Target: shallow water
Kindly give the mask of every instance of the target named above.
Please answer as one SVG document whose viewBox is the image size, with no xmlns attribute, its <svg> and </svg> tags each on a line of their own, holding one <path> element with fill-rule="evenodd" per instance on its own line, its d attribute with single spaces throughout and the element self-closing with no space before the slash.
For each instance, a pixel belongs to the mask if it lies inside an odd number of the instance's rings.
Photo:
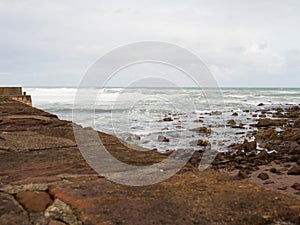
<svg viewBox="0 0 300 225">
<path fill-rule="evenodd" d="M 205 90 L 189 88 L 181 89 L 155 88 L 132 88 L 128 89 L 116 88 L 108 88 L 101 90 L 94 88 L 86 88 L 81 96 L 77 96 L 77 88 L 24 88 L 26 92 L 32 96 L 34 106 L 57 115 L 62 119 L 71 120 L 85 127 L 89 126 L 101 131 L 114 135 L 124 140 L 138 144 L 145 147 L 162 151 L 178 149 L 201 149 L 201 146 L 193 146 L 190 142 L 199 139 L 206 139 L 213 143 L 218 143 L 218 151 L 226 151 L 226 146 L 234 142 L 241 142 L 246 138 L 251 139 L 252 128 L 248 124 L 255 123 L 257 118 L 251 116 L 259 109 L 271 109 L 279 106 L 284 107 L 288 104 L 300 104 L 300 88 L 285 88 L 226 88 L 219 91 L 213 90 Z M 201 126 L 210 127 L 213 131 L 212 135 L 200 134 L 190 130 Z M 226 127 L 228 119 L 233 119 L 238 123 L 244 123 L 244 129 Z M 158 142 L 158 134 L 169 138 L 170 142 Z M 72 116 L 73 108 L 76 99 L 77 114 Z M 169 122 L 160 121 L 167 116 L 173 120 Z M 232 116 L 232 112 L 237 112 L 239 116 Z M 260 103 L 264 103 L 264 106 L 256 106 Z M 193 122 L 200 119 L 204 122 Z"/>
</svg>

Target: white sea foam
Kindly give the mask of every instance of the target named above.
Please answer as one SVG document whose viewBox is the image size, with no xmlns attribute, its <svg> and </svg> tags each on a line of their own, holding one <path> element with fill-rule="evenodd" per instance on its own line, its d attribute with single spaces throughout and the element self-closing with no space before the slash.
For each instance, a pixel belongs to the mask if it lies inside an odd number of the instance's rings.
<svg viewBox="0 0 300 225">
<path fill-rule="evenodd" d="M 92 126 L 97 129 L 117 136 L 123 139 L 127 139 L 132 135 L 138 135 L 142 138 L 133 142 L 149 148 L 156 148 L 162 151 L 170 149 L 191 148 L 190 142 L 199 139 L 209 139 L 205 135 L 197 134 L 189 129 L 201 126 L 210 127 L 217 136 L 216 139 L 220 140 L 227 139 L 230 141 L 224 141 L 227 145 L 233 142 L 244 140 L 246 134 L 241 134 L 246 130 L 232 129 L 225 129 L 226 124 L 233 111 L 239 112 L 239 116 L 235 117 L 236 122 L 246 124 L 254 123 L 256 119 L 249 114 L 260 108 L 257 103 L 262 103 L 266 104 L 262 108 L 270 109 L 287 104 L 300 104 L 300 89 L 223 89 L 223 99 L 218 98 L 210 92 L 206 93 L 199 89 L 168 89 L 160 88 L 156 89 L 144 88 L 133 88 L 129 89 L 117 88 L 106 88 L 100 91 L 96 88 L 85 88 L 85 95 L 80 98 L 82 106 L 80 111 L 83 115 L 75 122 L 85 126 Z M 57 115 L 62 119 L 72 120 L 72 112 L 75 96 L 76 98 L 77 88 L 24 88 L 25 91 L 32 96 L 34 106 Z M 169 138 L 171 142 L 163 143 L 159 143 L 157 137 L 161 134 Z M 96 100 L 93 105 L 84 104 L 93 96 Z M 174 121 L 168 122 L 159 122 L 165 117 L 170 117 Z M 211 113 L 216 110 L 221 111 L 221 115 Z M 197 123 L 193 121 L 202 119 L 204 123 Z M 194 149 L 199 149 L 199 146 L 193 146 Z M 250 112 L 243 112 L 248 109 Z M 222 146 L 220 150 L 224 150 Z"/>
</svg>

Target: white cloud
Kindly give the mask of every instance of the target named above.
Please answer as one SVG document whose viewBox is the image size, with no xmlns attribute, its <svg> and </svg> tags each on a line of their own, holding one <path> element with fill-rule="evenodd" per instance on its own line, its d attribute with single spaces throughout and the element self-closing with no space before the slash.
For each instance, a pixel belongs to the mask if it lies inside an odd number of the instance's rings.
<svg viewBox="0 0 300 225">
<path fill-rule="evenodd" d="M 62 0 L 44 1 L 26 0 L 22 1 L 12 0 L 1 0 L 0 5 L 0 70 L 10 72 L 25 84 L 30 86 L 28 77 L 40 74 L 39 82 L 43 85 L 48 85 L 54 82 L 48 78 L 54 75 L 58 77 L 55 82 L 63 85 L 67 79 L 73 84 L 77 84 L 83 72 L 90 63 L 114 47 L 131 42 L 145 40 L 155 40 L 171 42 L 187 48 L 202 58 L 209 66 L 218 79 L 222 81 L 220 85 L 238 85 L 244 82 L 251 82 L 254 86 L 260 79 L 249 79 L 250 76 L 259 78 L 263 76 L 267 78 L 274 75 L 282 79 L 287 79 L 289 75 L 298 71 L 299 63 L 297 54 L 292 54 L 289 49 L 300 49 L 300 32 L 297 28 L 300 21 L 299 17 L 300 3 L 292 0 L 283 2 L 278 0 L 270 1 L 253 1 L 249 2 L 228 0 L 222 1 L 174 1 L 170 2 L 164 1 L 128 0 L 120 1 L 98 1 Z"/>
</svg>

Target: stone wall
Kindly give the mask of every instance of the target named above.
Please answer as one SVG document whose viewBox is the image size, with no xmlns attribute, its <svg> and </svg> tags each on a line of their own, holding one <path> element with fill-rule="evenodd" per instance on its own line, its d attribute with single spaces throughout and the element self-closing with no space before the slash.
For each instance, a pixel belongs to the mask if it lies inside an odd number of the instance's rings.
<svg viewBox="0 0 300 225">
<path fill-rule="evenodd" d="M 22 95 L 22 88 L 20 87 L 0 87 L 0 96 L 16 95 Z"/>
</svg>

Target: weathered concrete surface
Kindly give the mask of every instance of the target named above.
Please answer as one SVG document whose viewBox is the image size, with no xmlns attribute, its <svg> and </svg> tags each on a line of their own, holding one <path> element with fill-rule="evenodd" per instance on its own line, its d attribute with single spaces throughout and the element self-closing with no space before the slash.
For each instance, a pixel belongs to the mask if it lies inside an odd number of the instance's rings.
<svg viewBox="0 0 300 225">
<path fill-rule="evenodd" d="M 233 179 L 228 176 L 214 170 L 200 172 L 189 164 L 175 176 L 161 183 L 144 187 L 129 187 L 113 183 L 95 173 L 84 160 L 76 146 L 74 139 L 71 122 L 59 120 L 56 116 L 11 100 L 1 100 L 0 108 L 0 224 L 126 224 L 299 224 L 300 202 L 288 196 L 267 190 L 250 183 Z M 148 165 L 162 160 L 167 156 L 153 151 L 134 151 L 122 145 L 117 138 L 99 132 L 103 143 L 114 156 L 123 161 L 135 165 Z M 37 196 L 43 199 L 43 204 L 39 205 L 27 196 Z M 48 194 L 51 200 L 46 201 Z"/>
<path fill-rule="evenodd" d="M 22 91 L 22 87 L 0 87 L 0 99 L 4 100 L 7 99 L 18 101 L 30 106 L 32 106 L 32 100 L 30 95 L 26 95 L 25 91 L 23 95 Z"/>
</svg>

